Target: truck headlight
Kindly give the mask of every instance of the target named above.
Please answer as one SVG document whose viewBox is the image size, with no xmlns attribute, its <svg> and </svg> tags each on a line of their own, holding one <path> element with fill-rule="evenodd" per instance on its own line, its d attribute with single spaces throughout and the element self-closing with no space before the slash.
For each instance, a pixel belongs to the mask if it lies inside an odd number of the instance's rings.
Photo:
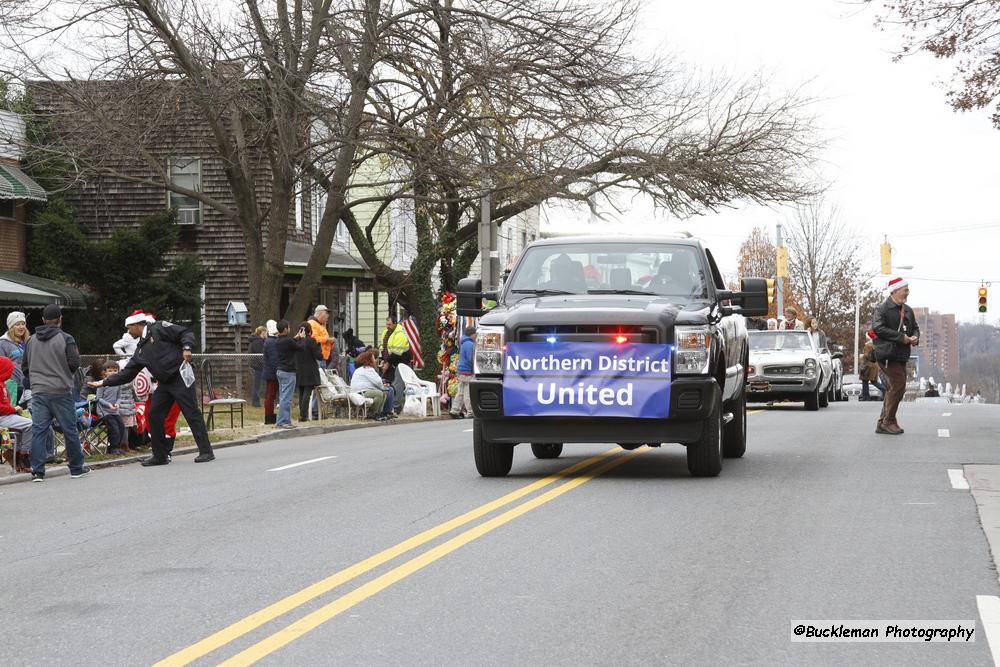
<svg viewBox="0 0 1000 667">
<path fill-rule="evenodd" d="M 817 371 L 817 363 L 815 359 L 810 358 L 805 361 L 805 376 L 809 379 L 815 378 Z"/>
<path fill-rule="evenodd" d="M 711 341 L 711 335 L 708 326 L 675 326 L 675 342 L 674 371 L 679 374 L 703 374 L 708 373 L 709 368 Z"/>
<path fill-rule="evenodd" d="M 504 333 L 503 327 L 480 326 L 476 331 L 476 336 L 474 360 L 474 373 L 479 374 L 502 374 L 503 370 Z"/>
</svg>

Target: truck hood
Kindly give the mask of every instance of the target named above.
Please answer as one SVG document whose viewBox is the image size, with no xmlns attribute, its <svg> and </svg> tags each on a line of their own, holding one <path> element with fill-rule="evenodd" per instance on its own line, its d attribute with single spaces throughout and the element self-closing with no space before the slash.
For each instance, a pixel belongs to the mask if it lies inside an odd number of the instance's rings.
<svg viewBox="0 0 1000 667">
<path fill-rule="evenodd" d="M 709 310 L 707 301 L 700 301 L 676 303 L 667 298 L 636 295 L 603 295 L 570 295 L 527 297 L 509 306 L 501 304 L 482 317 L 480 325 L 506 325 L 508 332 L 523 326 L 581 325 L 626 325 L 655 326 L 667 331 L 675 324 L 705 324 Z"/>
</svg>

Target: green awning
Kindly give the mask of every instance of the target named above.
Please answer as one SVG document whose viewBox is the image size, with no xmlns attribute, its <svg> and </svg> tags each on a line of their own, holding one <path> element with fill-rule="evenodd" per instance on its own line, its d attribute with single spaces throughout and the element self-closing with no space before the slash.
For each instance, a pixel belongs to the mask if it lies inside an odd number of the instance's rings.
<svg viewBox="0 0 1000 667">
<path fill-rule="evenodd" d="M 86 296 L 82 290 L 74 286 L 20 272 L 0 272 L 0 307 L 7 305 L 27 305 L 31 304 L 41 306 L 54 303 L 64 308 L 87 308 Z"/>
<path fill-rule="evenodd" d="M 18 168 L 10 165 L 0 165 L 0 199 L 17 199 L 41 201 L 47 201 L 47 196 L 45 190 Z"/>
</svg>

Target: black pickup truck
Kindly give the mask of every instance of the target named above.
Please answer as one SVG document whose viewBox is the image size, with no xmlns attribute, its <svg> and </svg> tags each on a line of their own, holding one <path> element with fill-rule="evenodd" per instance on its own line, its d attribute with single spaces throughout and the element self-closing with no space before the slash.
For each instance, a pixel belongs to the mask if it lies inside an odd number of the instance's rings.
<svg viewBox="0 0 1000 667">
<path fill-rule="evenodd" d="M 740 457 L 745 453 L 746 413 L 747 333 L 743 315 L 756 316 L 767 313 L 766 282 L 758 278 L 743 278 L 740 292 L 728 291 L 711 252 L 696 239 L 684 238 L 585 237 L 543 239 L 525 247 L 500 290 L 484 293 L 480 279 L 460 280 L 457 291 L 458 314 L 480 318 L 475 338 L 474 377 L 470 384 L 475 462 L 482 476 L 504 476 L 511 470 L 514 445 L 529 442 L 536 458 L 558 458 L 565 443 L 615 442 L 627 449 L 669 442 L 686 444 L 688 469 L 693 476 L 718 476 L 724 457 Z M 483 299 L 497 302 L 491 309 L 483 308 Z"/>
</svg>

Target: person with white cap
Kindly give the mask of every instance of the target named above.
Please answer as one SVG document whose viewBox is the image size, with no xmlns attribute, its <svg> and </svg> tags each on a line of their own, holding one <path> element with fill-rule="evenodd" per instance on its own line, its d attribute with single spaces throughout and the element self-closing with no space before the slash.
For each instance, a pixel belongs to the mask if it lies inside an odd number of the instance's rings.
<svg viewBox="0 0 1000 667">
<path fill-rule="evenodd" d="M 885 373 L 887 384 L 882 410 L 875 431 L 880 434 L 900 435 L 904 432 L 897 422 L 897 410 L 906 390 L 906 366 L 913 346 L 919 343 L 919 329 L 912 309 L 906 304 L 909 294 L 908 282 L 903 277 L 895 277 L 888 282 L 887 288 L 888 298 L 875 309 L 873 323 L 875 358 Z"/>
<path fill-rule="evenodd" d="M 170 412 L 176 404 L 184 415 L 200 453 L 194 460 L 197 464 L 215 459 L 193 384 L 186 380 L 182 372 L 184 364 L 192 361 L 195 336 L 188 328 L 165 321 L 149 321 L 147 316 L 142 321 L 129 325 L 130 334 L 140 339 L 136 352 L 122 370 L 100 381 L 88 383 L 92 387 L 121 385 L 133 381 L 143 369 L 148 369 L 158 384 L 150 399 L 149 424 L 153 456 L 142 462 L 143 466 L 156 466 L 169 464 L 172 444 L 166 440 L 168 436 L 166 423 Z"/>
<path fill-rule="evenodd" d="M 10 359 L 14 364 L 12 377 L 18 387 L 18 395 L 23 394 L 23 375 L 21 369 L 21 362 L 29 335 L 26 323 L 26 318 L 24 312 L 13 311 L 6 317 L 7 330 L 0 338 L 0 356 Z"/>
<path fill-rule="evenodd" d="M 132 312 L 125 320 L 126 331 L 120 339 L 113 344 L 113 350 L 118 354 L 128 358 L 134 354 L 139 341 L 140 340 L 129 333 L 129 328 L 133 325 L 143 324 L 147 322 L 147 316 L 140 308 Z"/>
</svg>

